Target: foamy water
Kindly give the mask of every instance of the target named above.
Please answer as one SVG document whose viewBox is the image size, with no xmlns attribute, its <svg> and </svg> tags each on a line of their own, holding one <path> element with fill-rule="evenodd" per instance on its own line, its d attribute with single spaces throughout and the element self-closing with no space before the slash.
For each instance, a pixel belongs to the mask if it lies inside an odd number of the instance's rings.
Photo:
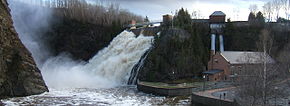
<svg viewBox="0 0 290 106">
<path fill-rule="evenodd" d="M 136 90 L 136 87 L 132 86 L 119 86 L 119 87 L 107 89 L 90 89 L 86 88 L 74 89 L 50 89 L 50 92 L 43 93 L 43 94 L 24 97 L 18 97 L 7 99 L 2 100 L 3 103 L 9 106 L 30 105 L 42 105 L 40 106 L 46 105 L 44 106 L 51 105 L 55 106 L 66 105 L 85 105 L 85 106 L 89 105 L 96 106 L 94 105 L 103 106 L 147 106 L 166 105 L 170 105 L 185 106 L 190 105 L 190 99 L 189 97 L 181 100 L 176 101 L 177 97 L 168 97 L 156 96 L 148 94 L 143 93 Z"/>
<path fill-rule="evenodd" d="M 138 62 L 145 51 L 149 49 L 152 45 L 153 37 L 146 37 L 142 35 L 137 37 L 133 32 L 124 31 L 113 39 L 109 46 L 100 51 L 87 63 L 80 61 L 75 61 L 69 58 L 67 55 L 63 54 L 59 56 L 51 58 L 46 61 L 41 69 L 42 70 L 42 74 L 47 85 L 50 88 L 58 89 L 59 88 L 109 88 L 118 86 L 126 84 L 130 76 L 130 73 L 134 65 Z"/>
<path fill-rule="evenodd" d="M 126 106 L 140 106 L 157 105 L 161 105 L 166 98 L 164 97 L 160 97 L 142 93 L 143 92 L 138 92 L 135 87 L 131 86 L 121 86 L 119 87 L 107 89 L 90 89 L 86 88 L 80 89 L 61 89 L 63 90 L 50 89 L 50 92 L 42 93 L 44 94 L 30 96 L 26 97 L 17 97 L 9 99 L 2 100 L 2 102 L 9 106 L 26 105 L 99 105 Z"/>
</svg>

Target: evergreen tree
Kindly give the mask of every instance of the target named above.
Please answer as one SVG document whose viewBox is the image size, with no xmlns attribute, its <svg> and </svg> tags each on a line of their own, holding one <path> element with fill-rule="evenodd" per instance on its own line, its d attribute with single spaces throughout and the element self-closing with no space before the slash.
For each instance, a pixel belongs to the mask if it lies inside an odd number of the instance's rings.
<svg viewBox="0 0 290 106">
<path fill-rule="evenodd" d="M 175 26 L 180 28 L 182 29 L 186 29 L 191 28 L 192 24 L 191 19 L 191 17 L 187 10 L 184 10 L 182 7 L 175 16 L 174 19 L 174 24 Z"/>
<path fill-rule="evenodd" d="M 256 15 L 256 19 L 259 24 L 265 23 L 265 18 L 262 13 L 262 12 L 259 11 Z"/>
<path fill-rule="evenodd" d="M 252 12 L 251 11 L 248 17 L 248 21 L 251 23 L 254 23 L 256 21 L 256 17 L 254 13 Z"/>
</svg>

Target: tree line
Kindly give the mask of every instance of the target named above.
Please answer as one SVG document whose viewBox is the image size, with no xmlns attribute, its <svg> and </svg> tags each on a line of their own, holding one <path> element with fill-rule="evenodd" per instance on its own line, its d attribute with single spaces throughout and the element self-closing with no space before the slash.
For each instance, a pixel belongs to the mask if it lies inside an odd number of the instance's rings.
<svg viewBox="0 0 290 106">
<path fill-rule="evenodd" d="M 122 25 L 127 23 L 132 20 L 136 20 L 138 22 L 143 21 L 143 17 L 132 13 L 124 9 L 121 9 L 119 5 L 112 3 L 108 3 L 108 5 L 104 5 L 103 1 L 99 1 L 89 2 L 85 0 L 30 0 L 31 3 L 42 6 L 52 8 L 54 9 L 56 14 L 60 16 L 67 17 L 85 23 L 97 24 L 99 25 L 110 26 L 117 23 Z"/>
<path fill-rule="evenodd" d="M 285 16 L 285 18 L 289 20 L 290 4 L 290 0 L 272 0 L 270 1 L 265 3 L 262 8 L 263 8 L 263 13 L 265 16 L 268 22 L 271 22 L 275 20 L 277 21 L 281 16 L 280 15 L 281 12 L 284 12 Z M 257 11 L 257 6 L 255 5 L 251 5 L 250 8 L 249 8 L 251 12 L 253 12 Z"/>
<path fill-rule="evenodd" d="M 20 3 L 29 7 L 37 7 L 44 8 L 49 11 L 42 11 L 45 12 L 49 12 L 50 17 L 52 17 L 48 19 L 50 20 L 48 28 L 50 30 L 40 31 L 43 35 L 48 47 L 51 48 L 52 55 L 57 55 L 64 52 L 70 53 L 74 59 L 78 59 L 87 61 L 89 59 L 93 56 L 100 50 L 108 45 L 112 39 L 125 29 L 122 25 L 126 25 L 130 20 L 143 21 L 143 17 L 134 14 L 125 10 L 121 9 L 119 5 L 108 2 L 101 0 L 97 1 L 97 0 L 92 1 L 88 0 L 15 0 L 15 3 Z M 37 17 L 38 13 L 34 15 Z"/>
</svg>

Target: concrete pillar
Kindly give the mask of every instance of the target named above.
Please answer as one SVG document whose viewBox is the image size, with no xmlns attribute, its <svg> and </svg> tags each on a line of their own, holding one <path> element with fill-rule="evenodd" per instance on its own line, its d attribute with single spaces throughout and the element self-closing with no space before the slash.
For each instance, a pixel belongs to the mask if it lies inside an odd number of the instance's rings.
<svg viewBox="0 0 290 106">
<path fill-rule="evenodd" d="M 224 52 L 224 44 L 223 35 L 219 35 L 220 45 L 220 52 Z"/>
<path fill-rule="evenodd" d="M 214 56 L 215 53 L 215 51 L 216 47 L 215 49 L 216 43 L 215 44 L 216 36 L 217 35 L 213 34 L 211 36 L 211 51 Z"/>
</svg>

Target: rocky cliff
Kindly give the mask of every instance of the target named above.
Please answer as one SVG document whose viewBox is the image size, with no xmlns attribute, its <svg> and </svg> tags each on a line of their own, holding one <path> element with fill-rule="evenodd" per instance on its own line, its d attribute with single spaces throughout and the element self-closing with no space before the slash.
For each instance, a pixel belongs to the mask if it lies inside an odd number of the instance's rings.
<svg viewBox="0 0 290 106">
<path fill-rule="evenodd" d="M 10 10 L 7 5 L 7 1 L 5 0 L 0 0 L 0 56 L 0 98 L 7 97 L 20 96 L 24 96 L 42 93 L 43 92 L 48 91 L 48 90 L 42 78 L 42 76 L 39 69 L 37 68 L 33 59 L 30 52 L 26 49 L 18 37 L 18 36 L 13 26 L 13 24 L 10 13 Z"/>
</svg>

